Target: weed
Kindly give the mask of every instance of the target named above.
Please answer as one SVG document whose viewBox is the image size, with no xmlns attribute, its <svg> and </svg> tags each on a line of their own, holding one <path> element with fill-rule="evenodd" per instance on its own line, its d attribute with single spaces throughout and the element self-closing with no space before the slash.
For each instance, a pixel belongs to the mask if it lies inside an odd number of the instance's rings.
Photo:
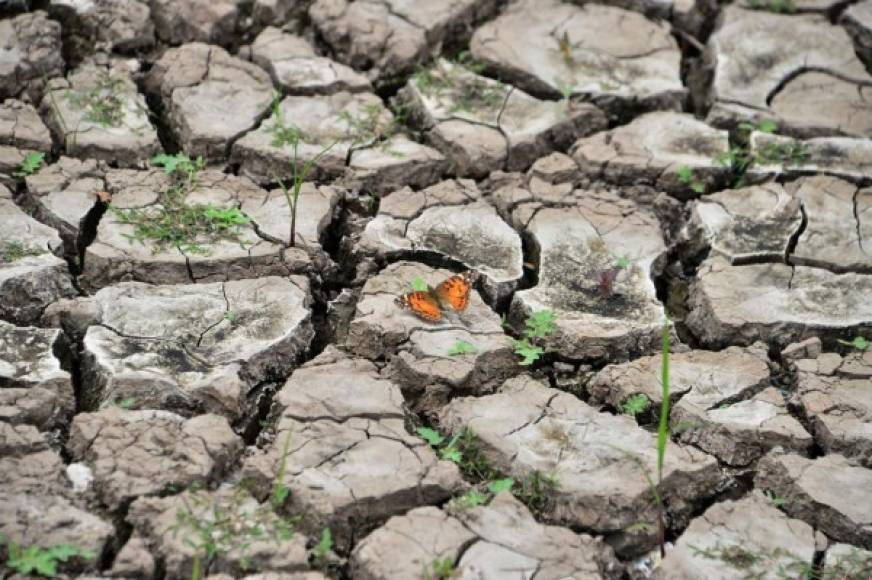
<svg viewBox="0 0 872 580">
<path fill-rule="evenodd" d="M 348 111 L 342 111 L 338 117 L 348 126 L 340 139 L 355 144 L 367 144 L 385 140 L 394 134 L 397 130 L 396 124 L 391 120 L 382 119 L 384 110 L 380 103 L 373 103 L 365 106 L 362 113 L 354 115 Z"/>
<path fill-rule="evenodd" d="M 540 514 L 547 510 L 548 507 L 553 500 L 554 493 L 559 489 L 560 483 L 556 475 L 552 473 L 545 473 L 539 470 L 535 470 L 528 473 L 527 475 L 513 483 L 513 494 L 528 507 L 534 514 Z"/>
<path fill-rule="evenodd" d="M 792 14 L 796 12 L 797 8 L 793 0 L 749 0 L 748 7 L 755 10 L 762 10 L 777 13 Z"/>
<path fill-rule="evenodd" d="M 96 554 L 92 551 L 69 544 L 59 544 L 45 548 L 34 545 L 22 548 L 14 542 L 8 541 L 7 546 L 8 557 L 5 566 L 15 572 L 22 574 L 33 574 L 48 577 L 56 577 L 58 564 L 62 562 L 67 562 L 70 558 L 77 557 L 86 560 L 92 560 L 96 558 Z M 6 538 L 0 537 L 0 542 L 6 542 Z"/>
<path fill-rule="evenodd" d="M 170 528 L 174 537 L 180 533 L 184 533 L 184 542 L 194 549 L 192 580 L 200 580 L 215 557 L 233 551 L 240 554 L 240 564 L 243 569 L 249 568 L 251 564 L 248 552 L 254 542 L 269 541 L 279 544 L 292 538 L 298 518 L 288 519 L 278 516 L 269 504 L 257 504 L 243 487 L 236 487 L 229 496 L 212 497 L 208 494 L 198 490 L 190 493 L 183 500 L 187 506 L 177 511 L 176 521 Z"/>
<path fill-rule="evenodd" d="M 764 494 L 766 497 L 774 507 L 782 507 L 786 502 L 786 498 L 778 496 L 776 496 L 773 492 L 769 491 L 764 491 Z"/>
<path fill-rule="evenodd" d="M 284 195 L 287 204 L 291 219 L 289 234 L 289 247 L 296 247 L 296 223 L 299 197 L 303 184 L 320 159 L 325 155 L 338 143 L 338 139 L 326 146 L 300 168 L 298 166 L 298 148 L 302 135 L 298 130 L 297 133 L 285 135 L 292 137 L 292 175 L 293 181 L 290 189 L 280 178 L 274 176 Z"/>
<path fill-rule="evenodd" d="M 229 310 L 224 312 L 223 319 L 228 321 L 231 325 L 235 325 L 238 319 L 238 315 L 235 311 Z"/>
<path fill-rule="evenodd" d="M 808 157 L 809 153 L 804 144 L 792 141 L 788 143 L 767 143 L 755 152 L 750 151 L 749 139 L 751 132 L 772 133 L 777 129 L 776 123 L 770 120 L 765 120 L 756 124 L 750 123 L 740 123 L 737 127 L 739 144 L 730 146 L 727 151 L 716 156 L 713 161 L 719 165 L 731 171 L 734 177 L 732 187 L 736 188 L 743 187 L 746 183 L 745 175 L 750 167 L 756 164 L 765 164 L 780 163 L 786 165 L 796 165 L 802 162 Z"/>
<path fill-rule="evenodd" d="M 313 549 L 312 554 L 316 563 L 323 564 L 325 563 L 333 548 L 334 543 L 332 533 L 329 527 L 324 527 L 319 542 Z"/>
<path fill-rule="evenodd" d="M 449 114 L 460 111 L 493 110 L 500 108 L 508 90 L 501 84 L 488 81 L 480 76 L 485 66 L 475 61 L 467 52 L 462 52 L 449 68 L 440 64 L 424 69 L 419 69 L 413 79 L 419 90 L 426 95 L 440 97 L 448 95 L 452 102 Z M 465 75 L 466 70 L 473 75 Z"/>
<path fill-rule="evenodd" d="M 41 152 L 31 152 L 26 154 L 17 171 L 13 172 L 13 176 L 23 178 L 31 175 L 40 170 L 45 160 L 45 153 Z"/>
<path fill-rule="evenodd" d="M 64 96 L 73 108 L 79 110 L 84 110 L 84 120 L 97 124 L 104 128 L 120 126 L 124 119 L 124 102 L 122 95 L 124 79 L 107 72 L 101 74 L 97 84 L 89 90 L 79 92 L 67 91 Z"/>
<path fill-rule="evenodd" d="M 454 561 L 450 558 L 444 558 L 442 559 L 436 559 L 431 562 L 429 566 L 425 567 L 423 574 L 424 580 L 448 580 L 457 577 L 459 571 L 455 568 Z"/>
<path fill-rule="evenodd" d="M 669 319 L 665 318 L 663 323 L 662 334 L 661 359 L 661 404 L 657 435 L 657 487 L 661 484 L 666 449 L 669 438 L 668 420 L 669 416 L 670 392 L 669 376 L 670 360 L 670 334 Z M 658 508 L 658 538 L 660 547 L 661 557 L 665 557 L 665 508 L 654 486 L 655 497 Z"/>
<path fill-rule="evenodd" d="M 160 154 L 151 159 L 152 165 L 162 167 L 167 174 L 175 176 L 179 181 L 159 194 L 159 205 L 154 207 L 125 209 L 109 207 L 121 223 L 133 226 L 133 234 L 124 234 L 128 240 L 143 243 L 148 240 L 153 243 L 153 252 L 157 253 L 168 247 L 174 247 L 184 252 L 207 255 L 210 251 L 201 244 L 224 240 L 236 241 L 242 245 L 240 228 L 251 221 L 238 207 L 223 208 L 208 204 L 187 204 L 185 197 L 198 186 L 198 173 L 205 165 L 201 156 L 194 160 L 183 154 L 166 155 Z"/>
<path fill-rule="evenodd" d="M 285 124 L 283 113 L 281 109 L 281 94 L 276 94 L 273 99 L 272 106 L 272 126 L 267 129 L 273 136 L 271 143 L 273 147 L 283 147 L 287 145 L 294 145 L 305 138 L 303 132 L 295 126 L 289 126 Z"/>
<path fill-rule="evenodd" d="M 637 414 L 644 413 L 649 407 L 651 402 L 645 394 L 640 393 L 628 397 L 620 407 L 623 413 L 635 418 Z"/>
<path fill-rule="evenodd" d="M 18 241 L 4 241 L 0 243 L 0 263 L 10 263 L 27 257 L 40 255 L 47 252 L 34 246 L 31 246 Z"/>
<path fill-rule="evenodd" d="M 113 401 L 113 405 L 124 410 L 129 410 L 133 408 L 136 403 L 136 399 L 133 397 L 126 397 L 122 399 L 117 399 Z"/>
<path fill-rule="evenodd" d="M 868 349 L 872 343 L 864 337 L 860 336 L 856 336 L 853 340 L 849 341 L 838 339 L 837 340 L 839 343 L 860 351 L 864 351 Z"/>
<path fill-rule="evenodd" d="M 511 491 L 514 486 L 515 482 L 513 478 L 504 478 L 490 481 L 487 486 L 489 492 L 495 495 L 501 492 L 506 491 Z"/>
<path fill-rule="evenodd" d="M 528 366 L 539 360 L 545 351 L 541 343 L 557 331 L 556 314 L 550 310 L 540 310 L 530 314 L 525 323 L 525 328 L 522 338 L 511 341 L 515 352 L 521 359 L 519 365 Z"/>
<path fill-rule="evenodd" d="M 692 169 L 685 165 L 682 165 L 677 168 L 676 173 L 678 180 L 689 187 L 693 191 L 698 194 L 702 194 L 705 193 L 705 184 L 694 176 Z"/>
<path fill-rule="evenodd" d="M 452 346 L 449 350 L 448 353 L 449 356 L 454 356 L 468 354 L 474 354 L 478 352 L 478 350 L 476 346 L 470 343 L 464 341 L 458 340 Z"/>
<path fill-rule="evenodd" d="M 292 433 L 289 429 L 286 435 L 285 439 L 283 443 L 279 465 L 273 484 L 273 488 L 270 497 L 270 503 L 274 509 L 279 509 L 285 502 L 291 491 L 284 482 L 287 465 L 287 458 L 289 453 Z"/>
<path fill-rule="evenodd" d="M 476 481 L 489 481 L 498 477 L 499 473 L 491 464 L 482 451 L 480 441 L 473 431 L 467 428 L 459 430 L 449 438 L 434 429 L 427 427 L 419 427 L 416 432 L 421 437 L 437 452 L 441 459 L 451 461 L 457 464 L 462 473 Z"/>
<path fill-rule="evenodd" d="M 478 490 L 473 488 L 461 495 L 452 499 L 450 503 L 455 509 L 462 510 L 470 509 L 487 503 L 488 497 Z"/>
</svg>

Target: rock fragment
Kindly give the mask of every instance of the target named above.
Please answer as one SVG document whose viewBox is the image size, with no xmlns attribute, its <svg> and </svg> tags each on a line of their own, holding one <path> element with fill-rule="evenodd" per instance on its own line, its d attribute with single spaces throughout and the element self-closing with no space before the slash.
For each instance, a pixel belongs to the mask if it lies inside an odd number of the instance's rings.
<svg viewBox="0 0 872 580">
<path fill-rule="evenodd" d="M 12 97 L 25 96 L 31 102 L 38 102 L 43 86 L 43 77 L 49 78 L 63 74 L 64 63 L 61 53 L 61 23 L 48 19 L 45 11 L 37 10 L 0 20 L 0 80 L 0 98 L 4 99 Z"/>
</svg>

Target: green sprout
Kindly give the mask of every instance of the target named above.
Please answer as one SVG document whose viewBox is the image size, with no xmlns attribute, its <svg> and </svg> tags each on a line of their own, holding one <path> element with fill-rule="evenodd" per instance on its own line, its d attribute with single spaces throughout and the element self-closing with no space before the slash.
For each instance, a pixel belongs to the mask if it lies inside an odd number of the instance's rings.
<svg viewBox="0 0 872 580">
<path fill-rule="evenodd" d="M 28 152 L 25 156 L 17 171 L 13 172 L 13 176 L 23 178 L 31 175 L 38 171 L 43 165 L 45 158 L 45 153 L 41 152 Z"/>
</svg>

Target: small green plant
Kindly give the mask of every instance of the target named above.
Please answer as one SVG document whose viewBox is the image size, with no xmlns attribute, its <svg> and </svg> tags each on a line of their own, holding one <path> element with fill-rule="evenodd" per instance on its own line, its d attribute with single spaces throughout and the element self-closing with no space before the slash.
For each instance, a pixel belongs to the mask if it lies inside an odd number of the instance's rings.
<svg viewBox="0 0 872 580">
<path fill-rule="evenodd" d="M 494 480 L 488 483 L 488 491 L 495 495 L 504 491 L 511 491 L 515 484 L 515 479 L 508 477 L 510 478 L 505 478 Z"/>
<path fill-rule="evenodd" d="M 461 340 L 457 340 L 448 351 L 448 356 L 455 356 L 469 354 L 474 354 L 478 352 L 478 350 L 476 346 L 470 343 Z"/>
<path fill-rule="evenodd" d="M 864 351 L 868 349 L 872 343 L 864 337 L 860 336 L 856 336 L 851 341 L 847 341 L 839 339 L 838 340 L 839 343 L 860 351 Z"/>
<path fill-rule="evenodd" d="M 226 310 L 223 315 L 223 319 L 228 321 L 231 325 L 235 325 L 238 319 L 238 315 L 235 311 L 231 310 Z"/>
<path fill-rule="evenodd" d="M 663 323 L 661 353 L 661 404 L 657 435 L 657 486 L 653 488 L 655 492 L 655 497 L 658 508 L 658 535 L 661 557 L 665 557 L 665 545 L 666 519 L 665 508 L 657 490 L 662 482 L 662 476 L 666 450 L 669 439 L 668 421 L 669 417 L 670 393 L 669 371 L 670 367 L 670 330 L 669 319 L 665 318 Z"/>
<path fill-rule="evenodd" d="M 133 408 L 136 403 L 136 399 L 133 397 L 126 397 L 121 399 L 117 399 L 113 401 L 113 405 L 124 410 L 129 410 Z"/>
<path fill-rule="evenodd" d="M 793 0 L 749 0 L 748 3 L 749 8 L 777 13 L 792 14 L 796 12 L 797 8 Z"/>
<path fill-rule="evenodd" d="M 10 263 L 27 257 L 40 255 L 46 252 L 39 248 L 16 241 L 5 241 L 0 243 L 0 263 Z"/>
<path fill-rule="evenodd" d="M 693 191 L 698 194 L 702 194 L 705 193 L 705 184 L 694 176 L 693 170 L 686 165 L 682 165 L 677 168 L 676 173 L 679 181 L 689 187 Z"/>
<path fill-rule="evenodd" d="M 133 226 L 133 233 L 124 235 L 129 240 L 144 243 L 148 240 L 153 244 L 153 252 L 157 253 L 169 247 L 174 247 L 188 253 L 208 255 L 209 251 L 203 244 L 221 240 L 231 240 L 241 244 L 241 227 L 249 223 L 251 219 L 236 207 L 219 207 L 209 204 L 188 204 L 185 197 L 198 186 L 198 173 L 206 166 L 201 156 L 194 160 L 183 154 L 160 154 L 151 159 L 152 165 L 163 168 L 166 174 L 174 176 L 177 181 L 159 194 L 159 205 L 152 207 L 125 209 L 109 206 L 119 222 Z"/>
<path fill-rule="evenodd" d="M 454 561 L 450 558 L 446 558 L 440 559 L 436 559 L 431 562 L 429 566 L 425 567 L 423 575 L 425 580 L 450 580 L 458 575 L 458 571 L 455 567 Z"/>
<path fill-rule="evenodd" d="M 425 280 L 419 276 L 417 276 L 411 281 L 411 286 L 413 291 L 429 291 L 429 286 Z"/>
<path fill-rule="evenodd" d="M 771 504 L 776 507 L 780 507 L 784 506 L 786 502 L 786 498 L 778 496 L 776 496 L 773 492 L 769 491 L 764 491 L 764 494 Z"/>
<path fill-rule="evenodd" d="M 15 572 L 26 575 L 31 574 L 48 577 L 57 577 L 59 563 L 66 562 L 72 558 L 80 558 L 86 560 L 92 560 L 96 558 L 96 554 L 92 551 L 69 544 L 59 544 L 44 548 L 36 545 L 31 545 L 26 548 L 22 548 L 15 543 L 10 541 L 7 545 L 8 556 L 5 566 Z M 0 542 L 6 542 L 5 538 L 0 537 Z"/>
<path fill-rule="evenodd" d="M 271 144 L 275 147 L 282 147 L 294 144 L 305 139 L 304 135 L 298 127 L 286 125 L 281 107 L 281 94 L 276 94 L 273 99 L 272 106 L 272 115 L 271 119 L 273 123 L 268 129 L 273 137 Z"/>
<path fill-rule="evenodd" d="M 528 366 L 540 359 L 545 350 L 541 343 L 557 331 L 556 314 L 550 310 L 540 310 L 530 314 L 525 323 L 525 328 L 522 338 L 512 341 L 515 353 L 521 358 L 519 365 Z"/>
<path fill-rule="evenodd" d="M 488 497 L 474 487 L 463 494 L 452 499 L 450 504 L 455 508 L 461 510 L 470 509 L 487 503 Z"/>
<path fill-rule="evenodd" d="M 495 110 L 501 106 L 507 94 L 507 88 L 501 84 L 487 80 L 480 76 L 484 70 L 484 65 L 476 61 L 468 51 L 462 51 L 448 68 L 440 63 L 427 68 L 420 68 L 412 78 L 420 91 L 426 95 L 439 97 L 449 95 L 452 102 L 449 112 L 483 110 Z M 463 75 L 466 70 L 476 76 Z"/>
<path fill-rule="evenodd" d="M 283 444 L 277 472 L 273 483 L 273 487 L 270 496 L 270 503 L 274 509 L 279 509 L 286 501 L 290 493 L 288 486 L 284 483 L 287 465 L 287 460 L 290 448 L 292 432 L 289 430 L 286 435 Z"/>
<path fill-rule="evenodd" d="M 333 548 L 334 543 L 332 533 L 329 527 L 325 527 L 322 531 L 318 544 L 313 548 L 312 553 L 313 557 L 317 563 L 321 564 L 325 563 Z"/>
<path fill-rule="evenodd" d="M 277 515 L 270 504 L 258 504 L 243 487 L 237 486 L 228 495 L 215 497 L 201 490 L 191 491 L 183 500 L 186 506 L 176 511 L 176 520 L 170 529 L 174 537 L 182 535 L 186 544 L 194 549 L 192 580 L 200 580 L 208 570 L 211 563 L 216 557 L 233 551 L 240 556 L 240 565 L 244 568 L 251 567 L 248 552 L 254 542 L 269 541 L 279 544 L 292 538 L 299 518 L 287 519 Z"/>
<path fill-rule="evenodd" d="M 538 514 L 545 512 L 554 499 L 554 494 L 561 486 L 556 474 L 543 472 L 539 470 L 533 470 L 513 483 L 512 493 L 529 508 L 533 513 Z"/>
<path fill-rule="evenodd" d="M 785 143 L 767 143 L 759 148 L 755 153 L 751 151 L 749 142 L 751 133 L 755 131 L 762 133 L 774 133 L 777 128 L 776 123 L 770 120 L 765 120 L 756 124 L 747 122 L 738 124 L 737 129 L 737 144 L 731 145 L 727 151 L 716 156 L 713 161 L 719 165 L 731 171 L 733 175 L 732 187 L 736 188 L 746 186 L 746 174 L 749 168 L 756 164 L 767 164 L 778 163 L 786 165 L 796 165 L 804 161 L 809 155 L 807 147 L 800 142 L 792 141 Z"/>
<path fill-rule="evenodd" d="M 475 481 L 491 481 L 500 475 L 483 453 L 479 439 L 474 432 L 467 428 L 462 429 L 456 432 L 449 438 L 438 431 L 429 427 L 419 427 L 415 432 L 435 450 L 441 459 L 455 462 L 463 473 Z"/>
<path fill-rule="evenodd" d="M 393 120 L 383 118 L 384 109 L 380 103 L 373 103 L 365 106 L 360 114 L 355 115 L 348 111 L 342 111 L 339 115 L 339 119 L 343 121 L 347 126 L 340 138 L 343 141 L 348 141 L 354 144 L 365 144 L 383 141 L 391 137 L 399 129 Z"/>
<path fill-rule="evenodd" d="M 91 89 L 84 91 L 66 91 L 65 97 L 73 108 L 84 111 L 84 120 L 97 124 L 104 128 L 121 126 L 124 119 L 124 102 L 122 95 L 124 84 L 124 79 L 107 72 L 101 74 L 97 84 Z"/>
<path fill-rule="evenodd" d="M 40 170 L 45 160 L 45 153 L 41 152 L 28 152 L 25 156 L 17 171 L 13 172 L 13 176 L 20 178 L 23 178 L 31 175 Z"/>
<path fill-rule="evenodd" d="M 651 402 L 645 394 L 639 393 L 627 398 L 620 406 L 623 413 L 635 418 L 638 414 L 643 413 L 648 410 Z"/>
</svg>

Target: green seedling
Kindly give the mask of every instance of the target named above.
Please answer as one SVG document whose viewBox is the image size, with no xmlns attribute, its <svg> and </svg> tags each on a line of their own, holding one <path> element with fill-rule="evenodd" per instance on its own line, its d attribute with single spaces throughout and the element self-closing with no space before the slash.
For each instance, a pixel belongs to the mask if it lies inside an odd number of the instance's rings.
<svg viewBox="0 0 872 580">
<path fill-rule="evenodd" d="M 669 417 L 670 393 L 669 371 L 670 367 L 670 328 L 668 318 L 663 321 L 661 353 L 661 404 L 657 435 L 657 486 L 656 490 L 661 485 L 666 450 L 669 439 L 668 421 Z M 657 500 L 659 516 L 658 521 L 658 538 L 660 547 L 661 557 L 665 557 L 665 534 L 666 528 L 665 515 L 665 508 L 657 491 L 655 499 Z"/>
<path fill-rule="evenodd" d="M 134 407 L 136 403 L 136 399 L 133 397 L 127 397 L 115 400 L 113 403 L 116 407 L 126 410 L 130 410 Z"/>
<path fill-rule="evenodd" d="M 59 544 L 44 548 L 33 544 L 24 549 L 13 542 L 7 542 L 7 559 L 5 566 L 15 572 L 26 575 L 30 574 L 47 577 L 57 577 L 59 563 L 67 562 L 72 558 L 80 558 L 86 560 L 95 560 L 96 554 L 91 550 L 85 549 L 69 544 Z M 6 542 L 5 538 L 0 537 L 0 541 Z"/>
<path fill-rule="evenodd" d="M 487 486 L 489 492 L 495 495 L 501 492 L 506 491 L 511 491 L 515 484 L 515 480 L 512 478 L 504 478 L 490 481 Z"/>
<path fill-rule="evenodd" d="M 518 363 L 523 366 L 528 366 L 539 360 L 546 350 L 541 343 L 557 331 L 556 314 L 549 310 L 542 310 L 531 313 L 525 322 L 525 328 L 522 338 L 512 340 L 514 351 L 521 359 Z"/>
<path fill-rule="evenodd" d="M 40 255 L 47 252 L 39 248 L 16 241 L 4 241 L 0 243 L 0 263 L 10 263 L 28 257 Z"/>
<path fill-rule="evenodd" d="M 769 491 L 764 491 L 764 494 L 773 506 L 778 507 L 783 507 L 786 503 L 786 498 L 778 496 L 776 496 L 773 492 Z"/>
<path fill-rule="evenodd" d="M 313 548 L 312 553 L 313 557 L 317 563 L 321 564 L 325 563 L 333 548 L 334 542 L 332 532 L 327 526 L 322 531 L 318 544 Z"/>
<path fill-rule="evenodd" d="M 637 414 L 644 413 L 648 409 L 651 403 L 650 399 L 645 395 L 640 393 L 631 396 L 620 406 L 623 413 L 635 418 Z"/>
<path fill-rule="evenodd" d="M 13 172 L 13 176 L 23 178 L 31 175 L 40 170 L 43 165 L 45 158 L 45 153 L 41 152 L 28 152 L 25 156 L 17 171 Z"/>
<path fill-rule="evenodd" d="M 473 488 L 461 495 L 452 499 L 450 504 L 455 508 L 461 510 L 470 509 L 487 503 L 488 497 L 476 489 Z"/>
<path fill-rule="evenodd" d="M 124 120 L 124 101 L 122 96 L 125 80 L 110 73 L 103 73 L 94 88 L 83 91 L 66 91 L 65 97 L 73 108 L 84 111 L 84 120 L 99 125 L 104 128 L 121 126 Z"/>
<path fill-rule="evenodd" d="M 292 432 L 289 430 L 286 435 L 283 444 L 278 468 L 270 497 L 270 503 L 274 509 L 279 509 L 286 501 L 290 493 L 290 489 L 285 483 L 285 477 L 287 466 L 287 459 L 289 454 L 291 441 Z"/>
<path fill-rule="evenodd" d="M 677 168 L 676 173 L 679 181 L 687 186 L 696 193 L 701 194 L 705 193 L 705 184 L 694 176 L 693 172 L 687 165 L 682 165 Z"/>
<path fill-rule="evenodd" d="M 459 571 L 455 567 L 454 561 L 450 558 L 444 558 L 442 559 L 437 559 L 432 561 L 429 566 L 424 568 L 423 576 L 425 580 L 450 580 L 458 576 Z"/>
<path fill-rule="evenodd" d="M 839 343 L 860 351 L 864 351 L 868 349 L 872 343 L 864 337 L 860 336 L 856 336 L 851 341 L 847 341 L 839 339 L 837 340 Z"/>
<path fill-rule="evenodd" d="M 419 276 L 417 276 L 412 280 L 411 285 L 412 291 L 425 291 L 425 292 L 429 290 L 429 286 L 425 280 Z"/>
<path fill-rule="evenodd" d="M 478 352 L 477 347 L 470 343 L 464 341 L 458 340 L 452 346 L 449 350 L 448 353 L 449 356 L 456 356 L 468 354 L 474 354 Z"/>
</svg>

